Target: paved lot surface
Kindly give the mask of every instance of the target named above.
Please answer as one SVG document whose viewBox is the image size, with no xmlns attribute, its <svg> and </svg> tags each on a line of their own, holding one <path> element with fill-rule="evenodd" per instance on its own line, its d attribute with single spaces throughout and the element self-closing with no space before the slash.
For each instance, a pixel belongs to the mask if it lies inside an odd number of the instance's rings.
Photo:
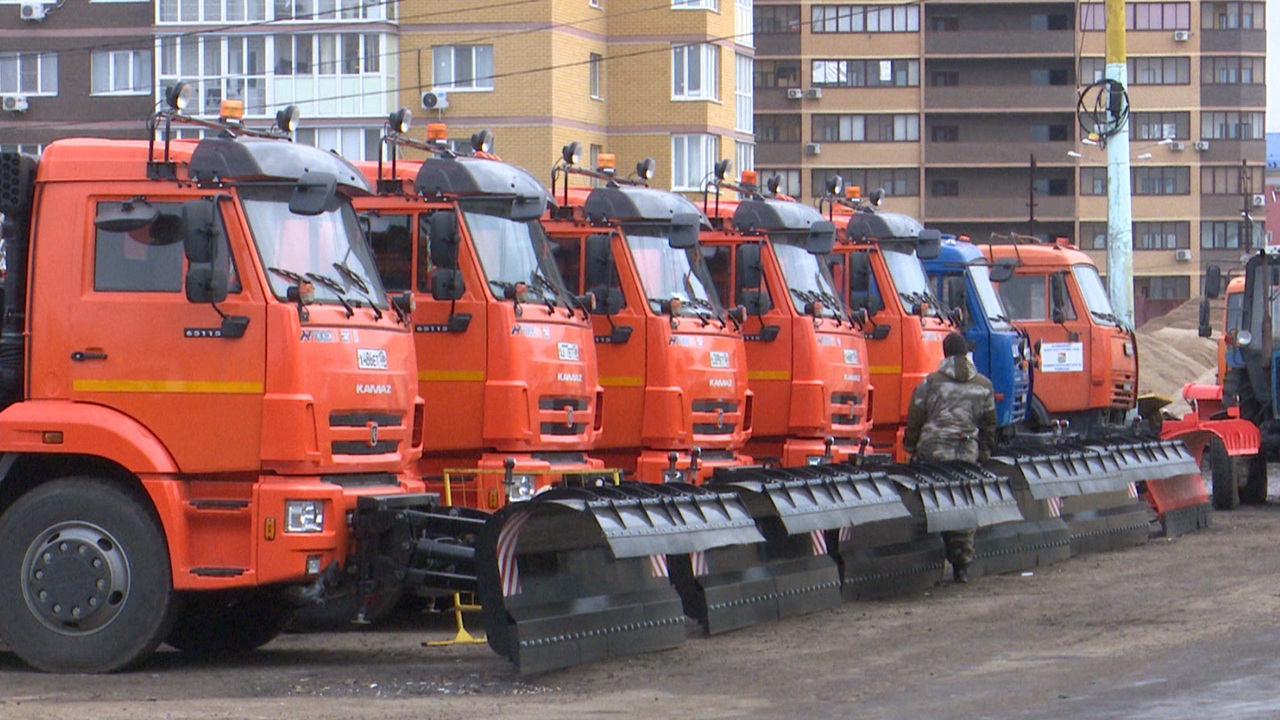
<svg viewBox="0 0 1280 720">
<path fill-rule="evenodd" d="M 576 717 L 717 718 L 1095 718 L 1253 718 L 1280 719 L 1280 504 L 1215 514 L 1212 529 L 1107 555 L 1080 558 L 1025 576 L 984 577 L 967 586 L 942 585 L 903 599 L 844 605 L 836 610 L 709 639 L 694 638 L 678 649 L 519 681 L 485 645 L 424 648 L 421 641 L 450 637 L 452 625 L 440 618 L 409 616 L 370 631 L 284 635 L 250 656 L 201 664 L 174 652 L 162 652 L 137 672 L 108 676 L 52 676 L 29 671 L 10 654 L 0 651 L 0 718 L 525 718 Z"/>
</svg>

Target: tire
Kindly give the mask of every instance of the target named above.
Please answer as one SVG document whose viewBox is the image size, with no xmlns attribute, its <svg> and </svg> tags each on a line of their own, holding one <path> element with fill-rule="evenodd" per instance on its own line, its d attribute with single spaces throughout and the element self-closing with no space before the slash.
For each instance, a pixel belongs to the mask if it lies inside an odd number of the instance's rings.
<svg viewBox="0 0 1280 720">
<path fill-rule="evenodd" d="M 151 654 L 170 628 L 174 601 L 168 550 L 161 527 L 150 508 L 137 495 L 102 478 L 73 477 L 48 482 L 18 498 L 0 519 L 0 624 L 0 639 L 26 663 L 43 671 L 69 673 L 103 673 L 127 668 Z"/>
<path fill-rule="evenodd" d="M 295 609 L 277 589 L 257 588 L 243 591 L 196 593 L 187 594 L 173 626 L 164 642 L 182 652 L 202 656 L 215 656 L 239 654 L 255 650 L 278 636 L 293 617 Z"/>
<path fill-rule="evenodd" d="M 1201 464 L 1202 475 L 1207 468 L 1212 491 L 1213 505 L 1216 510 L 1231 510 L 1237 508 L 1240 503 L 1237 475 L 1237 463 L 1229 456 L 1221 439 L 1215 436 L 1210 440 L 1202 455 Z"/>
<path fill-rule="evenodd" d="M 1246 482 L 1240 490 L 1240 499 L 1243 504 L 1258 505 L 1266 504 L 1268 493 L 1268 469 L 1265 455 L 1259 454 L 1252 456 L 1248 459 Z"/>
</svg>

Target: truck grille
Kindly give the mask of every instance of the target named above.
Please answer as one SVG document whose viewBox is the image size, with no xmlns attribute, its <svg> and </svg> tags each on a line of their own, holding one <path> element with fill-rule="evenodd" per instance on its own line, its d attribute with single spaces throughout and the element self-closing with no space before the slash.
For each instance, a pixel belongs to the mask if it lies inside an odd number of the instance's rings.
<svg viewBox="0 0 1280 720">
<path fill-rule="evenodd" d="M 859 393 L 831 393 L 831 404 L 838 408 L 847 410 L 847 412 L 836 412 L 831 415 L 831 421 L 833 425 L 858 425 L 864 415 L 863 409 L 864 397 Z"/>
<path fill-rule="evenodd" d="M 401 441 L 406 437 L 407 429 L 404 425 L 404 415 L 382 412 L 344 411 L 334 411 L 329 416 L 330 430 L 335 438 L 331 443 L 331 454 L 335 456 L 346 455 L 360 456 L 393 453 L 398 451 Z"/>
<path fill-rule="evenodd" d="M 1111 387 L 1112 392 L 1111 401 L 1112 407 L 1128 409 L 1133 407 L 1136 402 L 1136 379 L 1133 373 L 1118 373 L 1113 376 Z"/>
<path fill-rule="evenodd" d="M 695 417 L 692 430 L 694 434 L 707 435 L 730 435 L 736 432 L 739 409 L 739 405 L 736 401 L 701 399 L 692 401 L 691 408 L 693 413 L 704 415 L 700 418 Z M 713 416 L 708 419 L 707 415 Z"/>
<path fill-rule="evenodd" d="M 590 398 L 574 396 L 542 396 L 537 400 L 541 416 L 539 430 L 542 435 L 556 437 L 570 437 L 584 434 L 593 418 L 588 411 L 591 409 Z"/>
</svg>

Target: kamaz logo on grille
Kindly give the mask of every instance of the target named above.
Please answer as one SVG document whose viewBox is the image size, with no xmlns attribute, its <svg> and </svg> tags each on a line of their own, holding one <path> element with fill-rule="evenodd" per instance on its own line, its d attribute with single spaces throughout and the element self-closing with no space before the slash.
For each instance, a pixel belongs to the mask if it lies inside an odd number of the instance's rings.
<svg viewBox="0 0 1280 720">
<path fill-rule="evenodd" d="M 560 361 L 580 361 L 580 352 L 579 347 L 576 343 L 564 342 L 558 342 L 558 356 Z"/>
<path fill-rule="evenodd" d="M 557 379 L 559 382 L 574 383 L 579 383 L 583 382 L 583 374 L 579 373 L 557 373 Z"/>
<path fill-rule="evenodd" d="M 388 363 L 386 351 L 381 349 L 373 349 L 357 348 L 358 362 L 358 368 L 366 370 L 388 370 Z"/>
<path fill-rule="evenodd" d="M 853 365 L 858 364 L 859 360 L 857 349 L 844 349 L 844 360 L 846 364 Z"/>
<path fill-rule="evenodd" d="M 733 389 L 734 384 L 732 379 L 722 378 L 710 378 L 709 383 L 710 387 L 719 388 L 724 388 Z"/>
<path fill-rule="evenodd" d="M 392 395 L 392 386 L 389 384 L 356 384 L 356 390 L 357 394 L 367 394 L 388 395 Z"/>
<path fill-rule="evenodd" d="M 730 356 L 728 352 L 720 351 L 710 351 L 710 366 L 713 368 L 730 368 Z"/>
</svg>

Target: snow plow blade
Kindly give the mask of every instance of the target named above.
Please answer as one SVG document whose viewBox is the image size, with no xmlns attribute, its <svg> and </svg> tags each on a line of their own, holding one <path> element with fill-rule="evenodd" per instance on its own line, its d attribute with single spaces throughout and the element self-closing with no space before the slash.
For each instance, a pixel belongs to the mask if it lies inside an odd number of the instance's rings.
<svg viewBox="0 0 1280 720">
<path fill-rule="evenodd" d="M 605 659 L 675 647 L 687 637 L 681 600 L 668 577 L 668 559 L 734 545 L 761 543 L 763 536 L 737 496 L 696 488 L 626 482 L 619 485 L 589 488 L 558 488 L 521 503 L 509 505 L 492 516 L 477 539 L 478 592 L 490 648 L 512 661 L 519 674 L 534 674 Z"/>
<path fill-rule="evenodd" d="M 1119 445 L 1106 446 L 1116 458 L 1123 474 L 1132 482 L 1142 482 L 1142 492 L 1159 519 L 1162 535 L 1172 537 L 1208 527 L 1210 523 L 1211 503 L 1201 475 L 1198 463 L 1181 441 L 1140 441 Z"/>
<path fill-rule="evenodd" d="M 671 558 L 671 577 L 682 598 L 686 614 L 698 620 L 711 635 L 768 621 L 805 614 L 840 605 L 841 583 L 838 565 L 828 551 L 828 535 L 850 526 L 910 517 L 895 486 L 883 472 L 870 472 L 851 465 L 823 465 L 788 468 L 748 468 L 718 469 L 708 488 L 739 495 L 764 535 L 765 543 L 717 548 L 701 554 Z"/>
<path fill-rule="evenodd" d="M 1008 479 L 986 471 L 976 465 L 960 463 L 917 463 L 909 465 L 886 465 L 881 469 L 894 484 L 911 514 L 904 517 L 846 528 L 839 535 L 837 556 L 842 570 L 842 593 L 846 599 L 856 600 L 889 597 L 932 587 L 940 579 L 945 560 L 944 547 L 939 533 L 944 531 L 976 529 L 1023 520 Z"/>
<path fill-rule="evenodd" d="M 1007 453 L 992 457 L 992 463 L 1009 466 L 1017 470 L 1016 475 L 1010 475 L 1017 487 L 1025 488 L 1035 500 L 1040 500 L 1123 490 L 1130 481 L 1124 478 L 1118 459 L 1109 452 L 1085 446 L 1055 448 L 1052 444 L 1032 447 L 1003 448 Z"/>
</svg>

